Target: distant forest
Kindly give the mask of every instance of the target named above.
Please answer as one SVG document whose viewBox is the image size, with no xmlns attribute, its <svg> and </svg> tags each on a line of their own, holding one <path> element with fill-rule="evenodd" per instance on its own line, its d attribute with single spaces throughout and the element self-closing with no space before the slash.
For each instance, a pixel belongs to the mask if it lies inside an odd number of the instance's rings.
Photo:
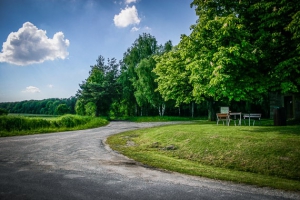
<svg viewBox="0 0 300 200">
<path fill-rule="evenodd" d="M 72 114 L 76 114 L 75 107 L 77 99 L 76 97 L 72 97 L 68 98 L 52 98 L 40 100 L 28 100 L 17 102 L 0 102 L 0 108 L 4 109 L 8 111 L 8 113 L 13 113 L 36 114 L 55 115 Z M 191 116 L 192 109 L 192 105 L 185 105 L 175 109 L 174 105 L 167 109 L 167 113 L 170 115 L 174 115 Z M 206 106 L 202 104 L 197 104 L 199 105 L 195 105 L 195 116 L 202 116 L 206 115 Z M 145 112 L 144 115 L 156 115 L 157 110 L 149 107 Z"/>
<path fill-rule="evenodd" d="M 0 103 L 0 108 L 2 108 L 6 110 L 10 113 L 20 113 L 37 114 L 58 115 L 70 113 L 71 114 L 75 114 L 75 107 L 76 99 L 75 97 L 72 97 L 68 98 L 53 98 L 41 100 L 29 100 L 17 102 L 8 102 Z"/>
</svg>

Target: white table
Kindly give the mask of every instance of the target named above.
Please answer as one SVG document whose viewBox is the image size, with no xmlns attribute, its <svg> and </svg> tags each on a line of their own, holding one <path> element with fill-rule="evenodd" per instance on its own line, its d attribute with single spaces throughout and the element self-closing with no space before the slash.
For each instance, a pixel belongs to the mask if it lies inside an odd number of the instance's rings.
<svg viewBox="0 0 300 200">
<path fill-rule="evenodd" d="M 256 119 L 260 120 L 261 118 L 261 113 L 248 113 L 246 114 L 247 113 L 243 114 L 244 120 L 244 124 L 247 117 L 249 120 L 249 127 L 250 125 L 250 120 L 252 117 L 253 121 L 253 127 L 255 123 L 255 119 Z"/>
<path fill-rule="evenodd" d="M 235 126 L 236 126 L 237 115 L 238 117 L 239 115 L 239 120 L 238 118 L 239 122 L 238 120 L 238 125 L 241 126 L 241 119 L 242 113 L 240 112 L 230 112 L 230 116 L 234 116 L 234 120 L 233 118 Z"/>
</svg>

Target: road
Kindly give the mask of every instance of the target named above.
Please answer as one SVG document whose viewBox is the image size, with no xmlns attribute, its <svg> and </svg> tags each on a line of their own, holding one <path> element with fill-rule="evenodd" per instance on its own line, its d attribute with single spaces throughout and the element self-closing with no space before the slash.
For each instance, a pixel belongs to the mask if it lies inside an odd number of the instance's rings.
<svg viewBox="0 0 300 200">
<path fill-rule="evenodd" d="M 300 193 L 295 193 L 244 185 L 190 176 L 148 168 L 111 150 L 105 143 L 106 138 L 110 135 L 130 130 L 161 125 L 166 123 L 144 123 L 122 122 L 111 122 L 108 126 L 93 129 L 67 132 L 0 138 L 0 199 L 39 199 L 63 199 L 82 199 L 86 200 L 103 199 L 186 199 L 226 199 L 230 200 L 237 199 L 269 200 L 278 199 L 300 199 Z"/>
</svg>

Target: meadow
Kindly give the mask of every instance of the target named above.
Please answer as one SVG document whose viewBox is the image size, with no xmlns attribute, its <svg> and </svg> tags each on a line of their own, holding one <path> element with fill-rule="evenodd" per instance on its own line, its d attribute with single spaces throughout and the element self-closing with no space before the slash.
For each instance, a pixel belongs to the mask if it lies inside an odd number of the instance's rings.
<svg viewBox="0 0 300 200">
<path fill-rule="evenodd" d="M 27 135 L 41 133 L 59 132 L 64 131 L 78 130 L 99 127 L 108 124 L 108 122 L 106 119 L 98 117 L 94 117 L 74 115 L 53 116 L 51 115 L 41 115 L 19 114 L 11 114 L 13 115 L 0 116 L 0 136 L 2 137 L 6 136 Z"/>
</svg>

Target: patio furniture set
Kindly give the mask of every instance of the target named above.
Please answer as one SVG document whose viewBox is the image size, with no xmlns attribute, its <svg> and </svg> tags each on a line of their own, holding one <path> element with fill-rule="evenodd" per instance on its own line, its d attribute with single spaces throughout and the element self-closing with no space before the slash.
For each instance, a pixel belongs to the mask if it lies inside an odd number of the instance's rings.
<svg viewBox="0 0 300 200">
<path fill-rule="evenodd" d="M 255 121 L 257 120 L 260 121 L 261 117 L 261 113 L 251 113 L 233 112 L 229 111 L 229 107 L 221 107 L 220 111 L 221 112 L 216 114 L 217 118 L 217 126 L 221 120 L 223 122 L 223 126 L 225 123 L 228 127 L 229 126 L 231 121 L 233 121 L 235 126 L 238 125 L 240 126 L 241 124 L 242 118 L 244 119 L 244 123 L 246 126 L 246 122 L 247 120 L 250 127 L 251 123 L 251 120 L 253 120 L 253 126 L 255 125 Z"/>
</svg>

